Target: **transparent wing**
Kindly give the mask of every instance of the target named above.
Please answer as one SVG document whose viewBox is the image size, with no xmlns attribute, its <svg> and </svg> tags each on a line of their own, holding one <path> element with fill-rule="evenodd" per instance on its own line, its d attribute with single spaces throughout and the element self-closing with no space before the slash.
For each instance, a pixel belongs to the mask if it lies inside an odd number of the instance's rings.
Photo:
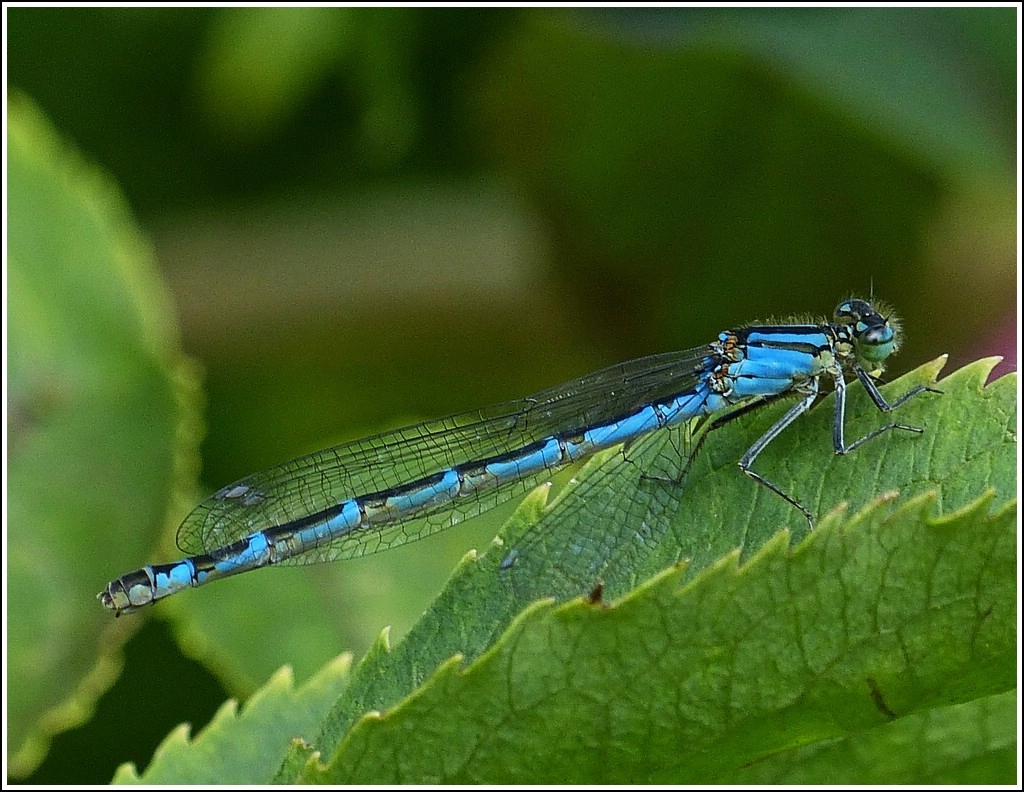
<svg viewBox="0 0 1024 792">
<path fill-rule="evenodd" d="M 385 492 L 450 468 L 470 464 L 525 447 L 547 437 L 601 425 L 634 412 L 642 406 L 690 391 L 715 357 L 709 345 L 657 355 L 618 364 L 546 390 L 532 396 L 394 430 L 320 451 L 245 477 L 196 505 L 178 529 L 177 544 L 189 555 L 212 551 L 257 531 L 280 526 L 329 510 L 348 499 Z M 304 564 L 363 555 L 410 542 L 491 509 L 551 476 L 546 471 L 458 498 L 400 523 L 357 530 L 285 563 Z"/>
</svg>

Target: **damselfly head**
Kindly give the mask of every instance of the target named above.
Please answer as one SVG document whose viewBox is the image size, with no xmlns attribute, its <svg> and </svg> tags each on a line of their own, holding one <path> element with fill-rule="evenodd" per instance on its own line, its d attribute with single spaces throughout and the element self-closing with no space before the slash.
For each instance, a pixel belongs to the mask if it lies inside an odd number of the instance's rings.
<svg viewBox="0 0 1024 792">
<path fill-rule="evenodd" d="M 899 322 L 890 312 L 877 302 L 873 304 L 862 299 L 849 299 L 839 304 L 836 309 L 834 318 L 837 325 L 848 328 L 858 359 L 863 363 L 875 366 L 881 371 L 882 363 L 898 349 L 901 335 Z"/>
</svg>

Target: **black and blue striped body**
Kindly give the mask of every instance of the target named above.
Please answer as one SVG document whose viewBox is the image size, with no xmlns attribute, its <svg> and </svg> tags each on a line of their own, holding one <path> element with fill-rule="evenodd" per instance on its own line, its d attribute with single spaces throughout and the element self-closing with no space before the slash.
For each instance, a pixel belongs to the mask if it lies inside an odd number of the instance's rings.
<svg viewBox="0 0 1024 792">
<path fill-rule="evenodd" d="M 807 509 L 748 468 L 766 444 L 814 402 L 822 375 L 829 375 L 838 391 L 836 451 L 843 454 L 874 434 L 848 447 L 842 439 L 841 419 L 846 375 L 856 375 L 882 410 L 890 409 L 921 390 L 916 389 L 891 406 L 878 393 L 872 378 L 898 344 L 898 328 L 863 300 L 841 302 L 832 323 L 753 326 L 723 333 L 709 346 L 622 363 L 527 398 L 389 432 L 297 459 L 226 486 L 197 506 L 178 529 L 178 546 L 194 555 L 175 563 L 147 566 L 112 581 L 99 596 L 104 605 L 119 614 L 132 611 L 172 594 L 223 577 L 279 563 L 308 563 L 351 557 L 406 543 L 483 512 L 566 467 L 602 450 L 628 443 L 648 433 L 697 419 L 726 420 L 731 413 L 789 393 L 801 397 L 799 403 L 747 452 L 740 464 L 745 473 L 779 494 L 811 519 Z"/>
</svg>

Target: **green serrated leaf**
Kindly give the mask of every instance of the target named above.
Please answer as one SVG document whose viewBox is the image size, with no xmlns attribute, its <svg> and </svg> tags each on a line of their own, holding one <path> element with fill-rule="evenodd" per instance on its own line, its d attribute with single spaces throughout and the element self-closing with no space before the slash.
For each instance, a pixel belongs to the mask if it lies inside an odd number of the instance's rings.
<svg viewBox="0 0 1024 792">
<path fill-rule="evenodd" d="M 323 769 L 311 764 L 299 780 L 308 783 L 737 783 L 766 777 L 777 783 L 904 782 L 918 778 L 926 763 L 942 757 L 929 776 L 950 783 L 1010 783 L 1005 749 L 1012 740 L 1014 707 L 982 703 L 987 698 L 1009 696 L 1016 684 L 1015 505 L 989 515 L 992 493 L 952 517 L 931 518 L 935 498 L 921 495 L 892 512 L 888 499 L 879 499 L 853 518 L 834 516 L 791 552 L 786 534 L 779 534 L 742 567 L 735 552 L 681 588 L 682 567 L 664 572 L 611 607 L 581 599 L 562 606 L 539 602 L 521 614 L 494 647 L 464 670 L 449 660 L 421 689 L 386 712 L 361 718 Z M 966 735 L 970 724 L 989 723 L 984 735 Z"/>
<path fill-rule="evenodd" d="M 543 512 L 534 503 L 505 526 L 505 544 L 456 572 L 445 591 L 401 644 L 355 670 L 353 682 L 326 723 L 317 745 L 328 754 L 363 711 L 386 709 L 416 688 L 434 668 L 458 652 L 473 660 L 489 647 L 528 603 L 545 597 L 568 598 L 588 594 L 601 582 L 605 598 L 615 598 L 679 560 L 687 560 L 693 572 L 704 568 L 739 546 L 745 556 L 761 547 L 783 526 L 804 536 L 807 522 L 794 508 L 741 474 L 735 464 L 752 442 L 780 416 L 786 405 L 779 405 L 713 432 L 683 486 L 643 478 L 644 474 L 672 477 L 681 463 L 682 434 L 656 433 L 623 454 L 613 451 L 591 461 Z M 898 491 L 906 496 L 935 490 L 940 509 L 958 509 L 990 487 L 1005 501 L 1016 488 L 1015 376 L 982 387 L 994 360 L 967 366 L 938 383 L 943 394 L 924 394 L 899 408 L 899 421 L 926 428 L 924 435 L 891 431 L 842 458 L 832 454 L 832 402 L 830 398 L 782 434 L 758 460 L 757 469 L 820 516 L 846 503 L 858 509 L 881 494 Z M 867 396 L 855 389 L 848 402 L 848 438 L 856 438 L 885 422 Z M 890 397 L 918 384 L 932 384 L 943 362 L 940 358 L 885 388 Z M 501 561 L 515 555 L 515 563 L 506 569 Z"/>
<path fill-rule="evenodd" d="M 295 744 L 267 781 L 546 782 L 729 782 L 760 762 L 805 748 L 863 736 L 889 721 L 1002 693 L 1014 685 L 1013 631 L 1015 484 L 1015 375 L 983 385 L 994 361 L 979 361 L 940 381 L 941 394 L 925 394 L 900 408 L 899 420 L 926 428 L 924 435 L 893 431 L 839 459 L 831 453 L 831 405 L 828 401 L 786 431 L 759 460 L 758 469 L 823 517 L 815 531 L 790 554 L 784 525 L 806 537 L 806 523 L 789 505 L 741 475 L 734 462 L 786 406 L 770 409 L 713 432 L 685 484 L 643 478 L 639 471 L 667 471 L 679 463 L 682 436 L 659 432 L 626 452 L 610 452 L 588 464 L 549 504 L 547 486 L 534 491 L 487 554 L 468 553 L 443 594 L 406 639 L 392 650 L 383 634 L 309 744 Z M 862 393 L 849 402 L 849 438 L 857 437 L 886 421 Z M 888 396 L 934 381 L 941 359 L 886 387 Z M 944 777 L 953 779 L 963 766 L 991 767 L 979 752 L 948 764 Z M 555 609 L 552 601 L 582 595 L 586 601 Z M 680 594 L 678 582 L 707 569 Z M 843 503 L 868 509 L 848 519 Z M 990 494 L 977 502 L 966 497 L 970 488 Z M 628 594 L 619 606 L 601 605 Z"/>
<path fill-rule="evenodd" d="M 341 656 L 330 663 L 299 689 L 295 689 L 292 671 L 286 667 L 277 672 L 248 702 L 239 715 L 235 701 L 225 703 L 208 726 L 191 741 L 187 725 L 180 726 L 162 743 L 145 773 L 140 777 L 132 764 L 122 765 L 113 779 L 115 783 L 179 784 L 247 784 L 264 783 L 278 769 L 280 757 L 294 740 L 298 752 L 309 751 L 304 739 L 312 735 L 328 708 L 347 684 L 350 656 Z"/>
<path fill-rule="evenodd" d="M 180 351 L 169 295 L 157 275 L 150 250 L 131 219 L 123 197 L 109 179 L 62 141 L 30 100 L 14 93 L 8 102 L 8 465 L 7 624 L 9 768 L 16 777 L 31 771 L 44 754 L 51 735 L 84 720 L 99 694 L 112 683 L 119 666 L 118 650 L 132 628 L 127 622 L 114 626 L 94 595 L 109 576 L 147 556 L 170 505 L 194 470 L 197 439 L 196 374 Z"/>
</svg>

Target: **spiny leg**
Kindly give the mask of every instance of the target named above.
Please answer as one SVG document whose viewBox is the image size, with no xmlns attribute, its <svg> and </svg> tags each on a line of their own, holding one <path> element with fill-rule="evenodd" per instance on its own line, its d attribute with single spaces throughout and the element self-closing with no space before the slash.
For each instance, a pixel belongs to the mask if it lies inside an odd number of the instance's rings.
<svg viewBox="0 0 1024 792">
<path fill-rule="evenodd" d="M 925 430 L 921 428 L 895 422 L 874 430 L 848 445 L 845 441 L 845 390 L 846 384 L 841 377 L 835 377 L 836 395 L 837 395 L 833 430 L 835 453 L 841 455 L 849 453 L 869 441 L 893 429 L 898 429 L 921 434 Z M 921 385 L 915 387 L 891 403 L 887 402 L 871 376 L 858 365 L 854 368 L 859 380 L 878 409 L 885 413 L 891 412 L 912 398 L 924 392 L 942 393 L 939 390 Z"/>
</svg>

